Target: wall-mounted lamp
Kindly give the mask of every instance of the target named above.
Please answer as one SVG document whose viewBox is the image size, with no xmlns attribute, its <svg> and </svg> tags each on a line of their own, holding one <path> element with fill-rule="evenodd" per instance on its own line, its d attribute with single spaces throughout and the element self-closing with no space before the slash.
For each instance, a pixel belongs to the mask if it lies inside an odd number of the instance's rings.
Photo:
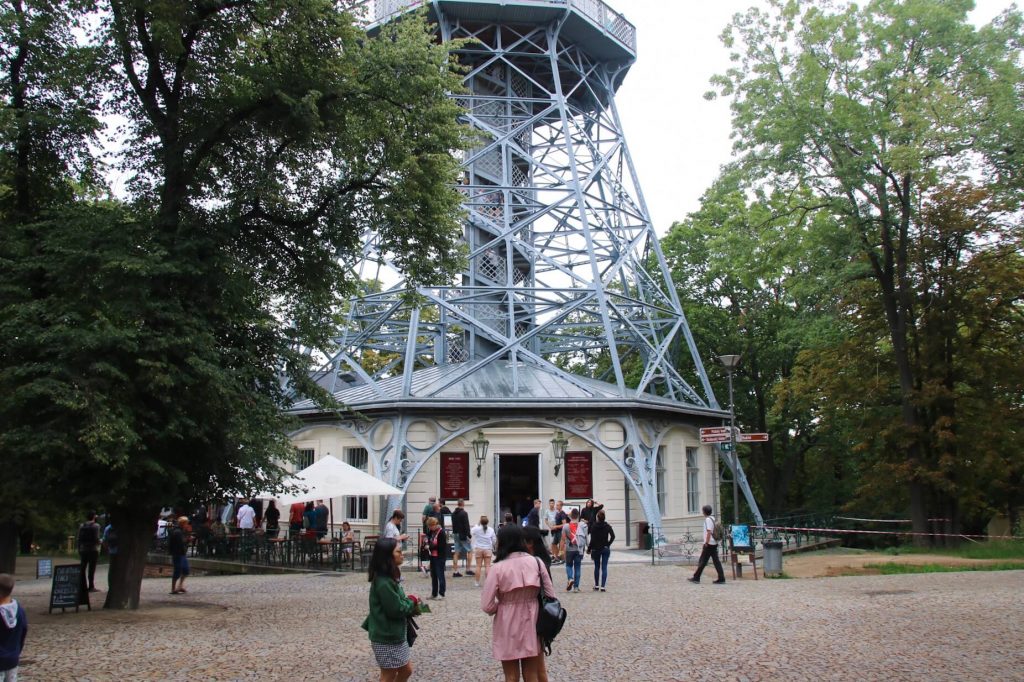
<svg viewBox="0 0 1024 682">
<path fill-rule="evenodd" d="M 555 462 L 554 473 L 557 478 L 562 462 L 564 461 L 568 444 L 568 440 L 564 436 L 561 430 L 557 430 L 555 436 L 551 441 L 552 448 Z"/>
<path fill-rule="evenodd" d="M 489 441 L 485 438 L 482 430 L 479 430 L 476 438 L 471 442 L 474 452 L 475 460 L 477 464 L 476 475 L 480 477 L 483 464 L 485 462 L 489 445 Z"/>
</svg>

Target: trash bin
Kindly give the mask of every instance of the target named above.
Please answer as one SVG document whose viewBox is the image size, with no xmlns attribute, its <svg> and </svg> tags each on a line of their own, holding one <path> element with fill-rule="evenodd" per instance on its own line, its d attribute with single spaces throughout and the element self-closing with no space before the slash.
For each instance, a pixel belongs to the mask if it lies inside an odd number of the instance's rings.
<svg viewBox="0 0 1024 682">
<path fill-rule="evenodd" d="M 783 554 L 782 553 L 783 543 L 779 540 L 766 540 L 764 544 L 763 574 L 772 576 L 781 575 L 782 571 Z"/>
<path fill-rule="evenodd" d="M 649 524 L 646 522 L 637 522 L 637 537 L 638 547 L 643 550 L 651 549 L 652 544 L 651 541 L 651 537 L 649 529 Z"/>
</svg>

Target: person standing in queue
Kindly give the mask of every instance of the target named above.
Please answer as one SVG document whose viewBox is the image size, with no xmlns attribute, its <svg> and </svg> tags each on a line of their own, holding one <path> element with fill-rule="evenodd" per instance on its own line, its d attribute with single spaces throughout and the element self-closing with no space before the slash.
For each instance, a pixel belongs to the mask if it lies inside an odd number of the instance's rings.
<svg viewBox="0 0 1024 682">
<path fill-rule="evenodd" d="M 485 581 L 486 573 L 490 568 L 492 556 L 496 546 L 496 535 L 494 529 L 489 526 L 489 519 L 485 516 L 481 516 L 479 524 L 471 529 L 472 544 L 476 565 L 475 587 L 479 587 L 481 582 Z"/>
<path fill-rule="evenodd" d="M 566 591 L 572 591 L 579 592 L 582 569 L 582 558 L 588 544 L 588 525 L 586 521 L 580 518 L 580 511 L 573 509 L 570 516 L 570 522 L 563 529 L 563 533 L 565 545 L 565 564 L 568 581 Z"/>
<path fill-rule="evenodd" d="M 550 576 L 550 568 L 552 564 L 552 559 L 540 530 L 531 526 L 523 527 L 524 540 L 528 553 L 540 559 L 544 564 L 545 568 Z"/>
<path fill-rule="evenodd" d="M 527 682 L 540 682 L 548 680 L 541 642 L 536 631 L 539 605 L 538 594 L 541 590 L 550 598 L 554 598 L 554 589 L 550 578 L 541 561 L 527 552 L 522 528 L 509 523 L 498 531 L 498 545 L 495 565 L 488 573 L 481 595 L 481 609 L 492 617 L 492 653 L 495 659 L 501 661 L 505 682 L 518 682 L 520 676 Z"/>
<path fill-rule="evenodd" d="M 428 519 L 435 515 L 435 505 L 437 500 L 436 496 L 430 496 L 427 503 L 425 505 L 422 514 L 422 531 L 425 535 L 428 530 Z"/>
<path fill-rule="evenodd" d="M 305 509 L 305 504 L 302 502 L 295 502 L 289 506 L 289 530 L 291 534 L 296 534 L 301 532 L 303 527 L 303 516 Z"/>
<path fill-rule="evenodd" d="M 470 558 L 472 551 L 470 523 L 464 500 L 459 499 L 452 515 L 453 551 L 453 578 L 463 576 L 459 571 L 459 563 L 460 557 L 464 559 L 465 574 L 470 577 L 475 575 L 470 566 Z"/>
<path fill-rule="evenodd" d="M 410 648 L 407 641 L 407 617 L 419 614 L 419 599 L 414 595 L 406 595 L 400 583 L 401 578 L 400 567 L 404 559 L 400 544 L 393 537 L 384 537 L 376 543 L 369 564 L 368 578 L 371 585 L 369 596 L 369 613 L 361 627 L 368 632 L 371 647 L 380 670 L 380 682 L 403 682 L 411 677 L 413 671 Z"/>
<path fill-rule="evenodd" d="M 436 517 L 430 517 L 428 521 L 427 546 L 429 557 L 431 581 L 431 599 L 444 599 L 446 591 L 446 580 L 445 571 L 448 545 L 445 531 Z"/>
<path fill-rule="evenodd" d="M 81 582 L 81 589 L 91 592 L 99 591 L 95 586 L 95 575 L 101 544 L 101 529 L 96 520 L 96 512 L 91 511 L 86 514 L 86 521 L 82 523 L 78 531 L 77 542 L 77 548 L 80 558 Z"/>
<path fill-rule="evenodd" d="M 597 504 L 594 499 L 588 499 L 584 507 L 580 512 L 580 518 L 587 523 L 588 526 L 593 526 L 596 521 L 596 514 L 604 508 L 604 504 Z"/>
<path fill-rule="evenodd" d="M 594 591 L 605 592 L 608 574 L 608 564 L 610 556 L 610 547 L 616 537 L 613 529 L 607 521 L 604 510 L 597 512 L 595 524 L 589 528 L 589 550 L 594 563 Z"/>
<path fill-rule="evenodd" d="M 277 509 L 275 501 L 271 500 L 265 513 L 266 525 L 266 537 L 269 539 L 277 538 L 279 533 L 280 527 L 279 523 L 280 515 L 280 510 Z"/>
<path fill-rule="evenodd" d="M 391 517 L 385 525 L 383 533 L 383 538 L 391 538 L 401 543 L 407 540 L 409 536 L 401 531 L 401 526 L 405 516 L 404 512 L 400 509 L 396 508 L 393 512 Z"/>
</svg>

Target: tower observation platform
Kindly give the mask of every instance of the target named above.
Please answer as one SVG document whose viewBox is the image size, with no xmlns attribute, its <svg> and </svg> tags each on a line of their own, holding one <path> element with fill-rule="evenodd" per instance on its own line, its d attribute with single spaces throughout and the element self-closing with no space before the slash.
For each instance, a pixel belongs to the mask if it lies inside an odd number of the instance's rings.
<svg viewBox="0 0 1024 682">
<path fill-rule="evenodd" d="M 371 233 L 364 234 L 362 259 L 354 273 L 375 285 L 349 303 L 348 316 L 317 380 L 340 401 L 369 421 L 335 417 L 302 400 L 292 408 L 309 425 L 292 436 L 297 441 L 335 442 L 336 452 L 359 445 L 375 473 L 407 493 L 388 505 L 415 504 L 451 477 L 442 467 L 458 452 L 475 453 L 479 473 L 490 462 L 493 475 L 443 497 L 474 496 L 497 519 L 514 495 L 566 498 L 604 496 L 608 511 L 628 518 L 637 507 L 655 530 L 699 519 L 699 502 L 717 503 L 718 452 L 699 442 L 698 428 L 722 423 L 728 415 L 715 398 L 652 225 L 615 104 L 615 94 L 636 58 L 635 26 L 601 0 L 372 0 L 354 4 L 358 20 L 372 33 L 414 11 L 425 11 L 441 42 L 459 41 L 452 51 L 464 68 L 464 91 L 453 95 L 464 111 L 463 120 L 480 134 L 472 148 L 460 154 L 467 268 L 447 286 L 419 286 L 412 297 L 401 272 Z M 560 435 L 568 435 L 570 455 L 594 454 L 597 465 L 559 468 L 567 453 L 554 451 Z M 535 473 L 526 476 L 520 459 L 508 470 L 499 461 L 537 456 Z M 736 474 L 756 518 L 757 509 L 741 469 Z M 495 441 L 489 454 L 478 447 L 485 429 Z M 677 494 L 670 494 L 670 480 L 686 481 Z M 559 434 L 550 444 L 536 434 Z"/>
</svg>

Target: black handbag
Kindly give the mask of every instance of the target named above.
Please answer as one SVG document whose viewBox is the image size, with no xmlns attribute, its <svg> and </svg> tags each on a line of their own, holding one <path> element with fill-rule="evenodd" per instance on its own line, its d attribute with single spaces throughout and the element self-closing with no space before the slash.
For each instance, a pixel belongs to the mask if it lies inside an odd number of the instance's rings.
<svg viewBox="0 0 1024 682">
<path fill-rule="evenodd" d="M 561 605 L 558 599 L 547 597 L 544 593 L 542 575 L 540 575 L 541 583 L 538 597 L 539 601 L 539 607 L 536 628 L 537 633 L 540 638 L 545 654 L 550 655 L 552 642 L 562 629 L 567 618 L 567 612 Z M 537 558 L 539 572 L 543 570 L 543 566 Z"/>
<path fill-rule="evenodd" d="M 407 630 L 406 630 L 408 646 L 412 646 L 418 635 L 417 630 L 420 628 L 414 619 L 411 615 L 406 617 L 407 625 Z"/>
</svg>

